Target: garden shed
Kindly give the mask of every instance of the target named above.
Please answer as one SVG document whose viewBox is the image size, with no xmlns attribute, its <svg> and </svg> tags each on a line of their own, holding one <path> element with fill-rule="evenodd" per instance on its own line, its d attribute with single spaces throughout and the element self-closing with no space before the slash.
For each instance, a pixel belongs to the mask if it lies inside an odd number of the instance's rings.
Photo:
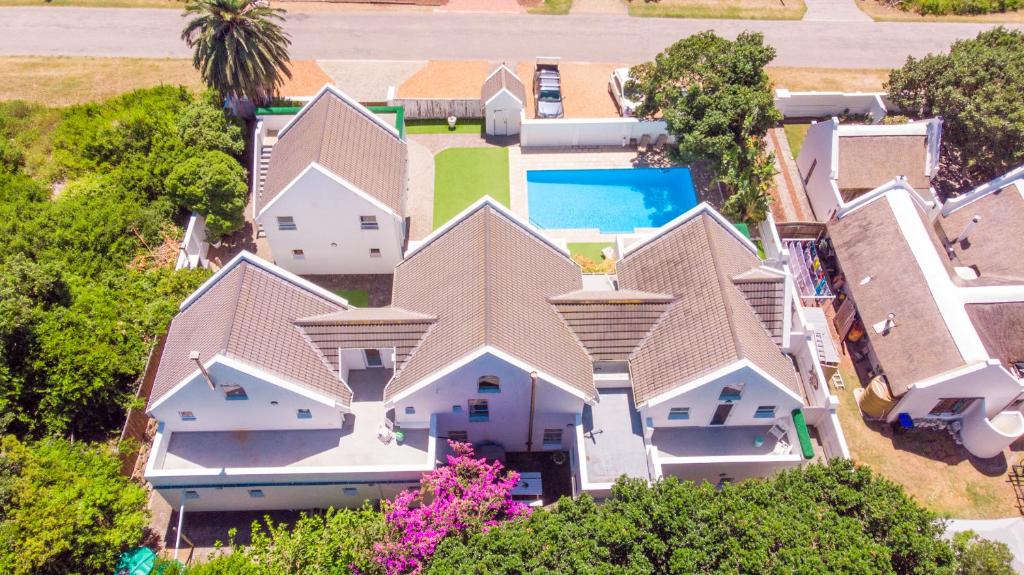
<svg viewBox="0 0 1024 575">
<path fill-rule="evenodd" d="M 520 130 L 522 114 L 526 100 L 525 87 L 519 77 L 505 64 L 500 64 L 488 77 L 485 81 L 482 88 L 481 103 L 484 110 L 486 134 L 499 136 L 520 134 Z"/>
</svg>

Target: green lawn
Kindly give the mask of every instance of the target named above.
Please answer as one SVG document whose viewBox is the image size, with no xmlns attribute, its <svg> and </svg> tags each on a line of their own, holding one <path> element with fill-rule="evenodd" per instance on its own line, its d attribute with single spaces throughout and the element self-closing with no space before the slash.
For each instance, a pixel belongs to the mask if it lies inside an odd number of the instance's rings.
<svg viewBox="0 0 1024 575">
<path fill-rule="evenodd" d="M 810 125 L 803 123 L 786 123 L 783 127 L 794 159 L 798 156 Z"/>
<path fill-rule="evenodd" d="M 363 307 L 369 307 L 369 296 L 367 291 L 363 290 L 336 290 L 335 294 L 347 300 L 351 305 L 362 308 Z"/>
<path fill-rule="evenodd" d="M 460 133 L 479 134 L 483 133 L 483 119 L 459 119 L 454 130 L 450 130 L 446 120 L 422 119 L 415 120 L 406 120 L 406 134 L 433 134 Z"/>
<path fill-rule="evenodd" d="M 571 255 L 581 255 L 595 262 L 600 262 L 604 260 L 601 250 L 606 247 L 612 247 L 614 250 L 614 243 L 609 242 L 605 243 L 601 242 L 591 242 L 587 243 L 567 243 Z"/>
<path fill-rule="evenodd" d="M 528 7 L 527 12 L 534 14 L 545 14 L 564 15 L 569 13 L 572 5 L 572 0 L 542 0 L 538 5 Z"/>
<path fill-rule="evenodd" d="M 483 196 L 488 195 L 508 207 L 510 199 L 508 150 L 504 148 L 482 147 L 478 148 L 448 148 L 435 156 L 435 175 L 433 220 L 435 229 L 439 227 Z"/>
</svg>

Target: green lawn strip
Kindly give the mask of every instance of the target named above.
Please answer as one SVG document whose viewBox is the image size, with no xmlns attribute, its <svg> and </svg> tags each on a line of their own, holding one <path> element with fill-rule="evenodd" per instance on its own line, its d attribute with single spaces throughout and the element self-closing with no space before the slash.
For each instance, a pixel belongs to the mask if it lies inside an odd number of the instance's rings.
<svg viewBox="0 0 1024 575">
<path fill-rule="evenodd" d="M 414 120 L 406 120 L 406 134 L 439 134 L 454 133 L 477 134 L 483 133 L 483 119 L 459 119 L 454 130 L 448 128 L 447 120 L 421 119 Z"/>
<path fill-rule="evenodd" d="M 794 159 L 798 156 L 810 125 L 805 123 L 786 123 L 783 127 Z"/>
<path fill-rule="evenodd" d="M 333 293 L 347 300 L 349 304 L 358 307 L 369 307 L 369 293 L 365 290 L 337 290 Z"/>
<path fill-rule="evenodd" d="M 608 247 L 614 248 L 614 244 L 610 242 L 585 242 L 581 243 L 568 243 L 568 248 L 571 255 L 581 255 L 597 263 L 603 262 L 604 258 L 601 252 L 603 248 Z"/>
<path fill-rule="evenodd" d="M 802 6 L 798 9 L 778 8 L 747 8 L 732 6 L 691 5 L 664 5 L 637 1 L 629 4 L 628 12 L 630 16 L 639 17 L 714 19 L 746 19 L 769 20 L 802 20 L 807 7 Z"/>
<path fill-rule="evenodd" d="M 479 148 L 448 148 L 435 156 L 435 175 L 433 220 L 435 230 L 482 197 L 488 195 L 508 207 L 510 200 L 508 150 L 504 148 L 483 147 Z"/>
<path fill-rule="evenodd" d="M 543 2 L 535 6 L 529 7 L 527 11 L 533 14 L 564 15 L 569 13 L 572 5 L 572 0 L 543 0 Z"/>
</svg>

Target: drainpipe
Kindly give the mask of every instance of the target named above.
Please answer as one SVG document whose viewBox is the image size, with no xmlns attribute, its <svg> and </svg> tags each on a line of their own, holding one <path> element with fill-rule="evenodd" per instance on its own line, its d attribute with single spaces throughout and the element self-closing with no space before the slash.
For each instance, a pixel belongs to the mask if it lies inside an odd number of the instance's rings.
<svg viewBox="0 0 1024 575">
<path fill-rule="evenodd" d="M 530 405 L 527 442 L 526 440 L 527 453 L 532 452 L 532 432 L 534 419 L 535 405 L 535 397 L 537 381 L 538 376 L 536 370 L 530 373 L 531 386 L 530 395 Z"/>
<path fill-rule="evenodd" d="M 180 502 L 179 515 L 176 537 L 174 556 L 174 560 L 177 561 L 180 548 L 181 539 L 182 535 L 183 521 L 185 509 L 185 503 L 186 499 L 185 490 L 182 490 Z"/>
</svg>

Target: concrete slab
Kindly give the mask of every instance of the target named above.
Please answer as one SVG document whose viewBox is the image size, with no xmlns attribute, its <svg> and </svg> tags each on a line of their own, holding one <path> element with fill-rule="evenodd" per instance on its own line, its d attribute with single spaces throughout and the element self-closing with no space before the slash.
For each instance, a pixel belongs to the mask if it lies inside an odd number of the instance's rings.
<svg viewBox="0 0 1024 575">
<path fill-rule="evenodd" d="M 583 419 L 585 463 L 589 482 L 612 482 L 623 474 L 633 477 L 649 479 L 651 475 L 648 464 L 640 416 L 634 405 L 632 390 L 628 388 L 599 389 L 598 401 L 593 405 L 584 407 Z"/>
<path fill-rule="evenodd" d="M 427 64 L 425 60 L 319 60 L 318 64 L 339 88 L 360 102 L 369 103 L 383 103 L 387 101 L 389 87 L 397 87 Z"/>
</svg>

